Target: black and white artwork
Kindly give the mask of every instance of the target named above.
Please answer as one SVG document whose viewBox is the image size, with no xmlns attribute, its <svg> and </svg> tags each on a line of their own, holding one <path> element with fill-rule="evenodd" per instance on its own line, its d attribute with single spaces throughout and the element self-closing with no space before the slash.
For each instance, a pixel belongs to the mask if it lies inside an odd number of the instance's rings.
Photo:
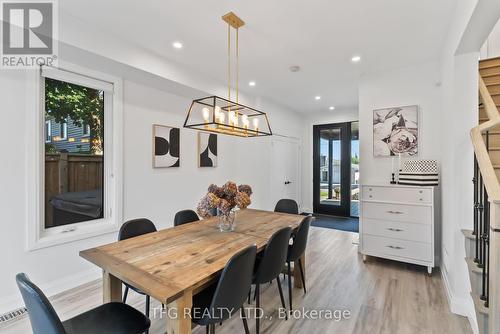
<svg viewBox="0 0 500 334">
<path fill-rule="evenodd" d="M 199 132 L 198 135 L 198 139 L 199 167 L 217 167 L 217 135 L 209 133 Z"/>
<path fill-rule="evenodd" d="M 180 163 L 180 129 L 161 125 L 153 125 L 153 137 L 154 141 L 153 156 L 153 165 L 155 168 L 170 167 L 179 167 Z"/>
<path fill-rule="evenodd" d="M 418 127 L 418 105 L 373 110 L 373 152 L 375 157 L 386 157 L 398 155 L 409 156 L 417 156 L 418 152 L 418 138 L 419 134 Z"/>
</svg>

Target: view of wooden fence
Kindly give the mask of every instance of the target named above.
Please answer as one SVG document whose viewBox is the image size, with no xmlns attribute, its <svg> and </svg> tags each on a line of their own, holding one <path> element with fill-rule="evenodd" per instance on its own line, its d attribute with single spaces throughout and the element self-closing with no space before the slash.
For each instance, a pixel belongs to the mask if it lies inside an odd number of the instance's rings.
<svg viewBox="0 0 500 334">
<path fill-rule="evenodd" d="M 56 154 L 46 154 L 45 159 L 45 226 L 49 227 L 53 226 L 52 218 L 53 214 L 52 206 L 49 202 L 52 197 L 62 193 L 102 189 L 103 185 L 103 155 L 94 155 L 71 153 L 58 153 Z"/>
</svg>

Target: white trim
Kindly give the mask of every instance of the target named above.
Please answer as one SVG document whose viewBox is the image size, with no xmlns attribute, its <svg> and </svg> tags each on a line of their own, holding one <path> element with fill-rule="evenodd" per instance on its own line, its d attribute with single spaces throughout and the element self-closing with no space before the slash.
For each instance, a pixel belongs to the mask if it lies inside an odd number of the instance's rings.
<svg viewBox="0 0 500 334">
<path fill-rule="evenodd" d="M 474 334 L 478 334 L 479 333 L 477 321 L 473 302 L 471 298 L 461 298 L 454 295 L 450 284 L 445 266 L 441 266 L 440 269 L 441 274 L 443 283 L 451 312 L 468 318 L 470 324 Z"/>
<path fill-rule="evenodd" d="M 109 93 L 113 93 L 114 80 L 103 80 L 101 75 L 95 76 L 88 74 L 86 70 L 84 72 L 80 71 L 70 70 L 45 66 L 43 66 L 41 72 L 42 76 L 79 85 L 104 91 Z M 70 67 L 74 67 L 71 64 Z"/>
<path fill-rule="evenodd" d="M 46 296 L 52 297 L 58 294 L 98 279 L 102 278 L 102 274 L 99 268 L 95 267 L 90 270 L 80 272 L 72 275 L 66 276 L 54 281 L 50 281 L 49 283 L 40 285 L 40 287 Z M 1 299 L 0 304 L 0 314 L 3 314 L 24 306 L 24 303 L 20 294 L 17 292 L 14 294 Z"/>
<path fill-rule="evenodd" d="M 122 184 L 123 166 L 123 92 L 122 79 L 67 63 L 64 66 L 71 69 L 75 73 L 84 73 L 94 78 L 113 83 L 114 92 L 111 98 L 106 98 L 109 93 L 105 93 L 105 110 L 111 110 L 105 116 L 105 123 L 112 126 L 105 131 L 104 143 L 106 155 L 104 166 L 105 179 L 104 218 L 87 222 L 55 227 L 46 230 L 43 225 L 44 219 L 43 197 L 44 193 L 43 185 L 44 169 L 43 157 L 44 151 L 44 134 L 41 130 L 44 119 L 43 113 L 44 107 L 42 96 L 44 96 L 44 86 L 39 71 L 30 72 L 26 93 L 26 100 L 29 101 L 28 110 L 30 114 L 26 142 L 26 170 L 27 180 L 26 184 L 27 216 L 27 249 L 31 251 L 38 249 L 79 240 L 117 231 L 122 222 L 123 212 L 123 188 Z"/>
</svg>

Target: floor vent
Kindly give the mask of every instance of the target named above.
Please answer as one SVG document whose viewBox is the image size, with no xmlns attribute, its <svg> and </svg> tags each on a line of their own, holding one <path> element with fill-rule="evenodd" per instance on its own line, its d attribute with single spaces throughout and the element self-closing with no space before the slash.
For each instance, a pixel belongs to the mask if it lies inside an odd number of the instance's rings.
<svg viewBox="0 0 500 334">
<path fill-rule="evenodd" d="M 12 311 L 1 315 L 0 316 L 0 325 L 2 325 L 22 317 L 27 314 L 27 309 L 24 307 Z"/>
</svg>

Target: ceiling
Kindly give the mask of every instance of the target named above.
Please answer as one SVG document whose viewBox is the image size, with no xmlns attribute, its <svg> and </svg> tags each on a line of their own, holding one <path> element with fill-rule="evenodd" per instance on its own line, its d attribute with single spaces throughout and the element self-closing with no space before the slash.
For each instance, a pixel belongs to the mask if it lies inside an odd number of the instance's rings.
<svg viewBox="0 0 500 334">
<path fill-rule="evenodd" d="M 65 0 L 60 2 L 63 11 L 121 37 L 135 45 L 174 61 L 185 65 L 197 72 L 222 82 L 227 82 L 227 26 L 220 18 L 224 14 L 232 10 L 247 23 L 240 31 L 240 89 L 253 96 L 263 96 L 300 112 L 308 113 L 324 111 L 329 113 L 329 106 L 335 106 L 337 110 L 357 107 L 358 99 L 357 95 L 359 78 L 363 73 L 387 70 L 433 59 L 438 59 L 454 7 L 455 0 L 439 0 L 439 5 L 433 0 L 307 0 L 255 0 L 251 1 L 209 0 L 150 0 L 134 1 L 112 0 Z M 172 48 L 173 41 L 181 41 L 185 47 L 179 50 Z M 301 66 L 300 72 L 292 73 L 288 68 L 293 65 Z M 357 54 L 363 59 L 358 63 L 352 63 L 351 58 Z M 248 87 L 249 80 L 257 82 L 255 87 Z M 321 100 L 315 100 L 315 95 L 321 95 Z"/>
</svg>

